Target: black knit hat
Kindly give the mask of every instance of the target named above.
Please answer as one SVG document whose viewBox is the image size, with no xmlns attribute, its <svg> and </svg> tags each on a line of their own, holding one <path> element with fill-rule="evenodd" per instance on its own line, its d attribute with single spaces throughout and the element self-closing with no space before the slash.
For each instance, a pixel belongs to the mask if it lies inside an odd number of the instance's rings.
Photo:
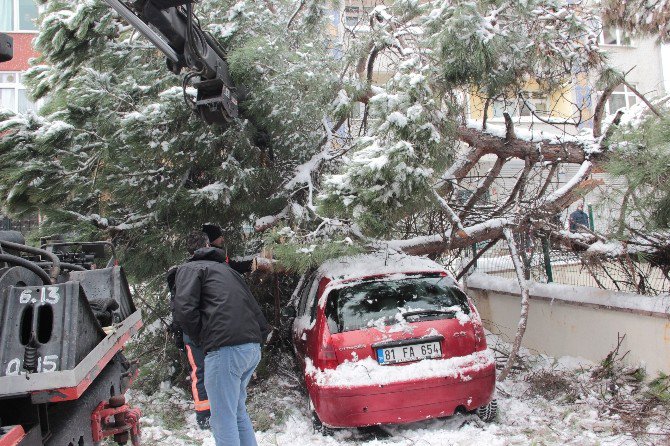
<svg viewBox="0 0 670 446">
<path fill-rule="evenodd" d="M 218 238 L 223 236 L 223 230 L 219 225 L 206 223 L 202 225 L 202 230 L 208 237 L 210 244 Z"/>
</svg>

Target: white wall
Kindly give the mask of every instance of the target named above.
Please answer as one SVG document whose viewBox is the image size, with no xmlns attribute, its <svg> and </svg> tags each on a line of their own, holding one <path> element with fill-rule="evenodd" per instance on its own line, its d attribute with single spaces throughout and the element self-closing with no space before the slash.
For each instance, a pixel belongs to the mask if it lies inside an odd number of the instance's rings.
<svg viewBox="0 0 670 446">
<path fill-rule="evenodd" d="M 665 93 L 663 63 L 661 55 L 661 47 L 656 38 L 634 38 L 632 46 L 623 46 L 601 45 L 601 47 L 607 54 L 610 65 L 626 73 L 630 71 L 626 78 L 633 84 L 636 84 L 639 91 L 651 98 L 664 95 Z"/>
<path fill-rule="evenodd" d="M 599 363 L 617 345 L 617 335 L 626 335 L 620 352 L 631 351 L 625 358 L 630 365 L 644 364 L 650 377 L 655 377 L 660 370 L 670 375 L 670 296 L 655 297 L 615 292 L 593 288 L 562 285 L 532 283 L 527 330 L 523 340 L 523 347 L 555 357 L 565 356 L 580 357 Z M 516 280 L 500 278 L 481 273 L 474 273 L 465 280 L 469 295 L 474 299 L 486 327 L 506 339 L 514 339 L 520 312 L 519 286 Z"/>
<path fill-rule="evenodd" d="M 670 92 L 670 45 L 666 44 L 661 44 L 661 58 L 663 74 L 663 77 L 665 92 Z"/>
</svg>

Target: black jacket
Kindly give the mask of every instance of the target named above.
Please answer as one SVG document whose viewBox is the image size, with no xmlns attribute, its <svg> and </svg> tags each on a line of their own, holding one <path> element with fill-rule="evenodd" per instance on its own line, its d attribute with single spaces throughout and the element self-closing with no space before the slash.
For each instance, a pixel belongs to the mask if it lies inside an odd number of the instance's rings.
<svg viewBox="0 0 670 446">
<path fill-rule="evenodd" d="M 589 225 L 589 219 L 588 214 L 581 210 L 578 209 L 571 213 L 569 218 L 570 226 L 570 231 L 573 232 L 578 231 L 582 226 L 588 229 Z"/>
<path fill-rule="evenodd" d="M 269 332 L 269 327 L 256 300 L 248 288 L 241 275 L 234 271 L 225 261 L 225 254 L 219 248 L 204 248 L 196 251 L 193 257 L 177 269 L 175 280 L 175 295 L 173 303 L 173 313 L 175 320 L 187 335 L 191 338 L 207 352 L 220 347 L 248 343 L 263 343 Z"/>
</svg>

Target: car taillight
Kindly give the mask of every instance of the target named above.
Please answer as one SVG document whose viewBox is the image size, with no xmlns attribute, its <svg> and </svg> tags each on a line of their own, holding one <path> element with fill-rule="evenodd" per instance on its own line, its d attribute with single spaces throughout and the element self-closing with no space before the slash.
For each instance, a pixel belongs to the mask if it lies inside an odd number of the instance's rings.
<svg viewBox="0 0 670 446">
<path fill-rule="evenodd" d="M 486 340 L 485 333 L 483 327 L 480 323 L 474 323 L 473 325 L 475 342 L 476 350 L 479 351 L 486 349 Z"/>
<path fill-rule="evenodd" d="M 319 363 L 317 368 L 324 369 L 334 369 L 339 365 L 337 359 L 334 347 L 332 346 L 330 335 L 324 337 L 323 341 L 319 347 L 317 358 Z"/>
</svg>

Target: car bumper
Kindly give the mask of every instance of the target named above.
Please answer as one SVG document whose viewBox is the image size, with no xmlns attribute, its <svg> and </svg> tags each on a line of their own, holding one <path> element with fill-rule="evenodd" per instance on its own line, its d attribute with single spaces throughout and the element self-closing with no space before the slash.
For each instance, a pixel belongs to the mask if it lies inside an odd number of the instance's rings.
<svg viewBox="0 0 670 446">
<path fill-rule="evenodd" d="M 326 387 L 311 383 L 308 388 L 317 414 L 324 424 L 333 427 L 356 427 L 380 424 L 399 424 L 452 415 L 460 408 L 469 411 L 488 404 L 493 398 L 495 387 L 495 364 L 486 367 L 459 377 L 449 376 L 422 380 L 369 386 L 347 387 Z"/>
</svg>

